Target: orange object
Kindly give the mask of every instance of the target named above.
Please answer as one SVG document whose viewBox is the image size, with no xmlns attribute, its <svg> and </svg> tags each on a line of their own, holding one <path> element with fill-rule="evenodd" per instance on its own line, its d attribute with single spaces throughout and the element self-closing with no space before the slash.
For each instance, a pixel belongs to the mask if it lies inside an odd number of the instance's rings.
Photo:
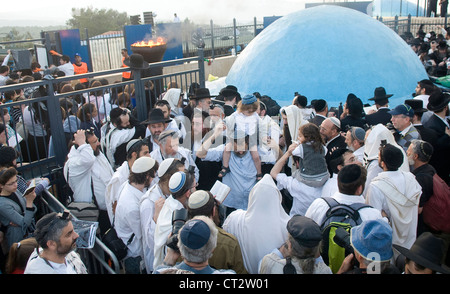
<svg viewBox="0 0 450 294">
<path fill-rule="evenodd" d="M 122 73 L 122 77 L 126 79 L 131 79 L 131 73 L 129 70 L 128 72 L 124 72 Z M 123 57 L 122 60 L 122 67 L 129 67 L 124 64 L 125 57 Z"/>
<path fill-rule="evenodd" d="M 82 61 L 80 65 L 75 64 L 75 63 L 73 64 L 75 76 L 77 74 L 81 74 L 88 73 L 88 68 L 87 63 L 83 62 Z M 81 80 L 80 78 L 80 83 L 87 83 L 88 81 L 88 79 L 86 78 L 82 78 Z"/>
</svg>

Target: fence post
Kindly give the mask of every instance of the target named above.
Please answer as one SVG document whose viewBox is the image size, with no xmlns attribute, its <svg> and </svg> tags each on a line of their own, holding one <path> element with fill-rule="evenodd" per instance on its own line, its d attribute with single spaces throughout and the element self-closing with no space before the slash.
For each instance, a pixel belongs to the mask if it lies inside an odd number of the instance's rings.
<svg viewBox="0 0 450 294">
<path fill-rule="evenodd" d="M 407 32 L 410 33 L 411 31 L 411 22 L 412 24 L 411 14 L 408 15 L 408 19 Z"/>
<path fill-rule="evenodd" d="M 55 98 L 54 93 L 54 89 L 52 81 L 48 81 L 47 94 L 49 98 L 47 101 L 47 109 L 49 116 L 51 133 L 52 135 L 52 142 L 54 146 L 54 150 L 56 159 L 59 165 L 63 166 L 65 161 L 68 150 L 64 134 L 64 130 L 62 122 L 63 121 L 61 111 L 61 107 L 58 99 Z"/>
<path fill-rule="evenodd" d="M 142 74 L 140 69 L 135 70 L 133 69 L 132 71 L 134 79 L 135 87 L 135 93 L 137 109 L 138 120 L 143 121 L 147 119 L 148 113 L 146 99 L 146 95 L 143 81 L 142 80 Z"/>
<path fill-rule="evenodd" d="M 236 39 L 237 35 L 236 32 L 237 28 L 236 24 L 236 20 L 237 19 L 233 18 L 233 28 L 234 44 L 234 48 L 236 55 L 237 53 L 237 37 Z"/>
<path fill-rule="evenodd" d="M 211 36 L 211 56 L 213 60 L 215 58 L 214 41 L 214 27 L 213 20 L 210 20 Z"/>
<path fill-rule="evenodd" d="M 394 26 L 394 30 L 398 35 L 398 15 L 395 16 Z"/>
<path fill-rule="evenodd" d="M 204 49 L 200 47 L 197 48 L 198 52 L 198 57 L 199 75 L 199 83 L 201 88 L 205 88 L 205 76 L 204 57 Z"/>
</svg>

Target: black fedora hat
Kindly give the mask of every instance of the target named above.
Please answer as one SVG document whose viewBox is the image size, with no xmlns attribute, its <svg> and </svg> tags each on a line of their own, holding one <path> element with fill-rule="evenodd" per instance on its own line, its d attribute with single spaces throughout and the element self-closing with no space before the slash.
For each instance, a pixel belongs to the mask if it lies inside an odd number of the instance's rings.
<svg viewBox="0 0 450 294">
<path fill-rule="evenodd" d="M 392 246 L 396 249 L 407 258 L 422 266 L 430 269 L 434 271 L 446 274 L 450 274 L 449 270 L 441 266 L 441 262 L 443 257 L 444 251 L 444 241 L 436 236 L 429 232 L 424 232 L 417 238 L 415 242 L 410 249 L 394 244 Z"/>
<path fill-rule="evenodd" d="M 221 89 L 219 93 L 219 95 L 221 95 L 225 97 L 228 97 L 240 95 L 239 94 L 237 90 L 237 87 L 236 87 L 232 85 L 227 85 L 227 86 Z"/>
<path fill-rule="evenodd" d="M 212 98 L 217 96 L 215 95 L 211 95 L 209 89 L 205 88 L 196 88 L 194 94 L 189 97 L 191 99 L 198 100 L 196 99 Z"/>
<path fill-rule="evenodd" d="M 372 100 L 377 101 L 387 99 L 393 96 L 393 94 L 386 94 L 386 91 L 384 87 L 377 87 L 374 91 L 374 97 L 368 99 L 368 100 Z"/>
<path fill-rule="evenodd" d="M 434 91 L 430 96 L 428 101 L 427 108 L 428 110 L 433 111 L 439 111 L 443 109 L 450 101 L 450 95 L 446 93 L 439 91 Z"/>
<path fill-rule="evenodd" d="M 136 53 L 131 55 L 128 58 L 124 60 L 124 64 L 128 66 L 133 69 L 145 69 L 149 68 L 149 63 L 145 61 L 142 55 Z"/>
<path fill-rule="evenodd" d="M 161 109 L 157 108 L 154 108 L 149 112 L 148 119 L 142 122 L 141 124 L 146 124 L 144 125 L 159 123 L 168 123 L 172 121 L 172 119 L 166 119 Z"/>
<path fill-rule="evenodd" d="M 423 101 L 419 99 L 408 99 L 404 101 L 407 105 L 411 106 L 411 107 L 414 111 L 414 113 L 422 113 L 428 111 L 426 108 L 423 108 Z"/>
</svg>

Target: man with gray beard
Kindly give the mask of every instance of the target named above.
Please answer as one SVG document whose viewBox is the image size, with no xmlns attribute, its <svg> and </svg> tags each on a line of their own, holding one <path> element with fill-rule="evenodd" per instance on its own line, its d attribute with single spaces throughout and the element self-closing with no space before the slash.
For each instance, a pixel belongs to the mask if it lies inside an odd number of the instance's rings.
<svg viewBox="0 0 450 294">
<path fill-rule="evenodd" d="M 198 183 L 199 176 L 199 170 L 195 163 L 193 159 L 192 153 L 190 150 L 179 145 L 178 133 L 173 130 L 169 130 L 161 132 L 157 139 L 159 147 L 157 150 L 153 150 L 150 154 L 150 157 L 155 159 L 159 163 L 168 158 L 175 158 L 180 160 L 185 157 L 185 164 L 186 170 L 194 169 L 195 174 L 195 178 Z"/>
</svg>

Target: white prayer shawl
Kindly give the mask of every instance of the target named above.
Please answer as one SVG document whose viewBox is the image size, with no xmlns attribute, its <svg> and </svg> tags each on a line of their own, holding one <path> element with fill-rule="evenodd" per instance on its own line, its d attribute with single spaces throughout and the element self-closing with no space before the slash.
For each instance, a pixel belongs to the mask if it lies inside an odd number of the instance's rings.
<svg viewBox="0 0 450 294">
<path fill-rule="evenodd" d="M 115 164 L 114 153 L 116 152 L 116 148 L 122 144 L 128 142 L 132 139 L 135 134 L 135 127 L 128 129 L 118 129 L 111 123 L 109 123 L 111 127 L 109 131 L 106 134 L 106 128 L 107 124 L 103 125 L 101 129 L 102 134 L 101 143 L 102 149 L 104 149 L 106 157 L 107 157 L 112 167 L 115 168 Z"/>
<path fill-rule="evenodd" d="M 372 160 L 378 159 L 380 145 L 382 140 L 386 140 L 386 143 L 390 144 L 398 148 L 402 151 L 403 155 L 403 162 L 400 168 L 401 171 L 410 172 L 407 156 L 405 152 L 401 146 L 397 144 L 393 135 L 385 126 L 381 124 L 377 124 L 370 132 L 365 141 L 364 150 L 364 160 L 363 164 L 367 167 Z"/>
<path fill-rule="evenodd" d="M 178 116 L 180 114 L 177 112 L 178 108 L 178 103 L 180 98 L 181 90 L 182 89 L 176 88 L 170 88 L 172 89 L 168 89 L 163 98 L 163 100 L 165 100 L 169 103 L 171 110 L 172 111 L 177 113 Z"/>
<path fill-rule="evenodd" d="M 229 215 L 224 222 L 223 229 L 232 234 L 237 238 L 241 248 L 245 267 L 250 274 L 258 274 L 258 265 L 261 259 L 275 248 L 279 248 L 286 240 L 288 235 L 286 227 L 289 217 L 286 213 L 281 205 L 281 195 L 270 175 L 266 174 L 261 181 L 258 182 L 251 191 L 249 197 L 249 204 L 247 210 L 236 210 Z"/>
<path fill-rule="evenodd" d="M 112 224 L 113 218 L 113 213 L 112 208 L 113 204 L 119 200 L 120 193 L 122 184 L 126 182 L 128 178 L 130 173 L 129 168 L 128 161 L 124 161 L 122 165 L 116 170 L 106 187 L 105 195 L 105 199 L 108 215 Z"/>
<path fill-rule="evenodd" d="M 385 211 L 388 216 L 393 232 L 393 243 L 410 249 L 416 239 L 416 234 L 418 215 L 418 206 L 422 190 L 420 185 L 413 174 L 409 172 L 395 171 L 383 172 L 373 179 L 366 196 L 368 204 L 378 209 Z"/>
<path fill-rule="evenodd" d="M 182 203 L 175 199 L 170 195 L 166 200 L 161 210 L 157 220 L 154 237 L 154 257 L 153 268 L 155 268 L 163 263 L 164 258 L 165 246 L 168 237 L 172 230 L 172 215 L 175 210 L 183 209 Z"/>
<path fill-rule="evenodd" d="M 84 144 L 76 148 L 73 145 L 68 155 L 68 159 L 64 166 L 64 176 L 74 193 L 74 202 L 85 202 L 89 203 L 93 202 L 92 193 L 92 189 L 94 192 L 96 202 L 101 210 L 106 210 L 105 195 L 106 186 L 113 175 L 113 171 L 106 158 L 101 151 L 98 156 L 95 156 L 92 147 L 88 144 Z M 68 175 L 70 179 L 66 179 Z"/>
<path fill-rule="evenodd" d="M 167 199 L 163 194 L 161 189 L 158 184 L 155 184 L 147 191 L 141 199 L 140 204 L 140 215 L 141 223 L 142 239 L 142 243 L 144 254 L 144 260 L 147 271 L 149 273 L 153 271 L 154 251 L 154 237 L 156 226 L 156 222 L 154 221 L 155 203 L 159 198 Z"/>
<path fill-rule="evenodd" d="M 288 125 L 289 132 L 292 140 L 297 140 L 298 134 L 298 130 L 300 126 L 305 124 L 309 122 L 305 120 L 304 121 L 301 109 L 295 105 L 290 105 L 288 106 L 283 108 L 286 114 Z M 288 162 L 288 166 L 291 167 L 292 173 L 298 169 L 292 163 L 292 157 L 290 157 Z M 290 146 L 286 146 L 287 149 Z"/>
</svg>

